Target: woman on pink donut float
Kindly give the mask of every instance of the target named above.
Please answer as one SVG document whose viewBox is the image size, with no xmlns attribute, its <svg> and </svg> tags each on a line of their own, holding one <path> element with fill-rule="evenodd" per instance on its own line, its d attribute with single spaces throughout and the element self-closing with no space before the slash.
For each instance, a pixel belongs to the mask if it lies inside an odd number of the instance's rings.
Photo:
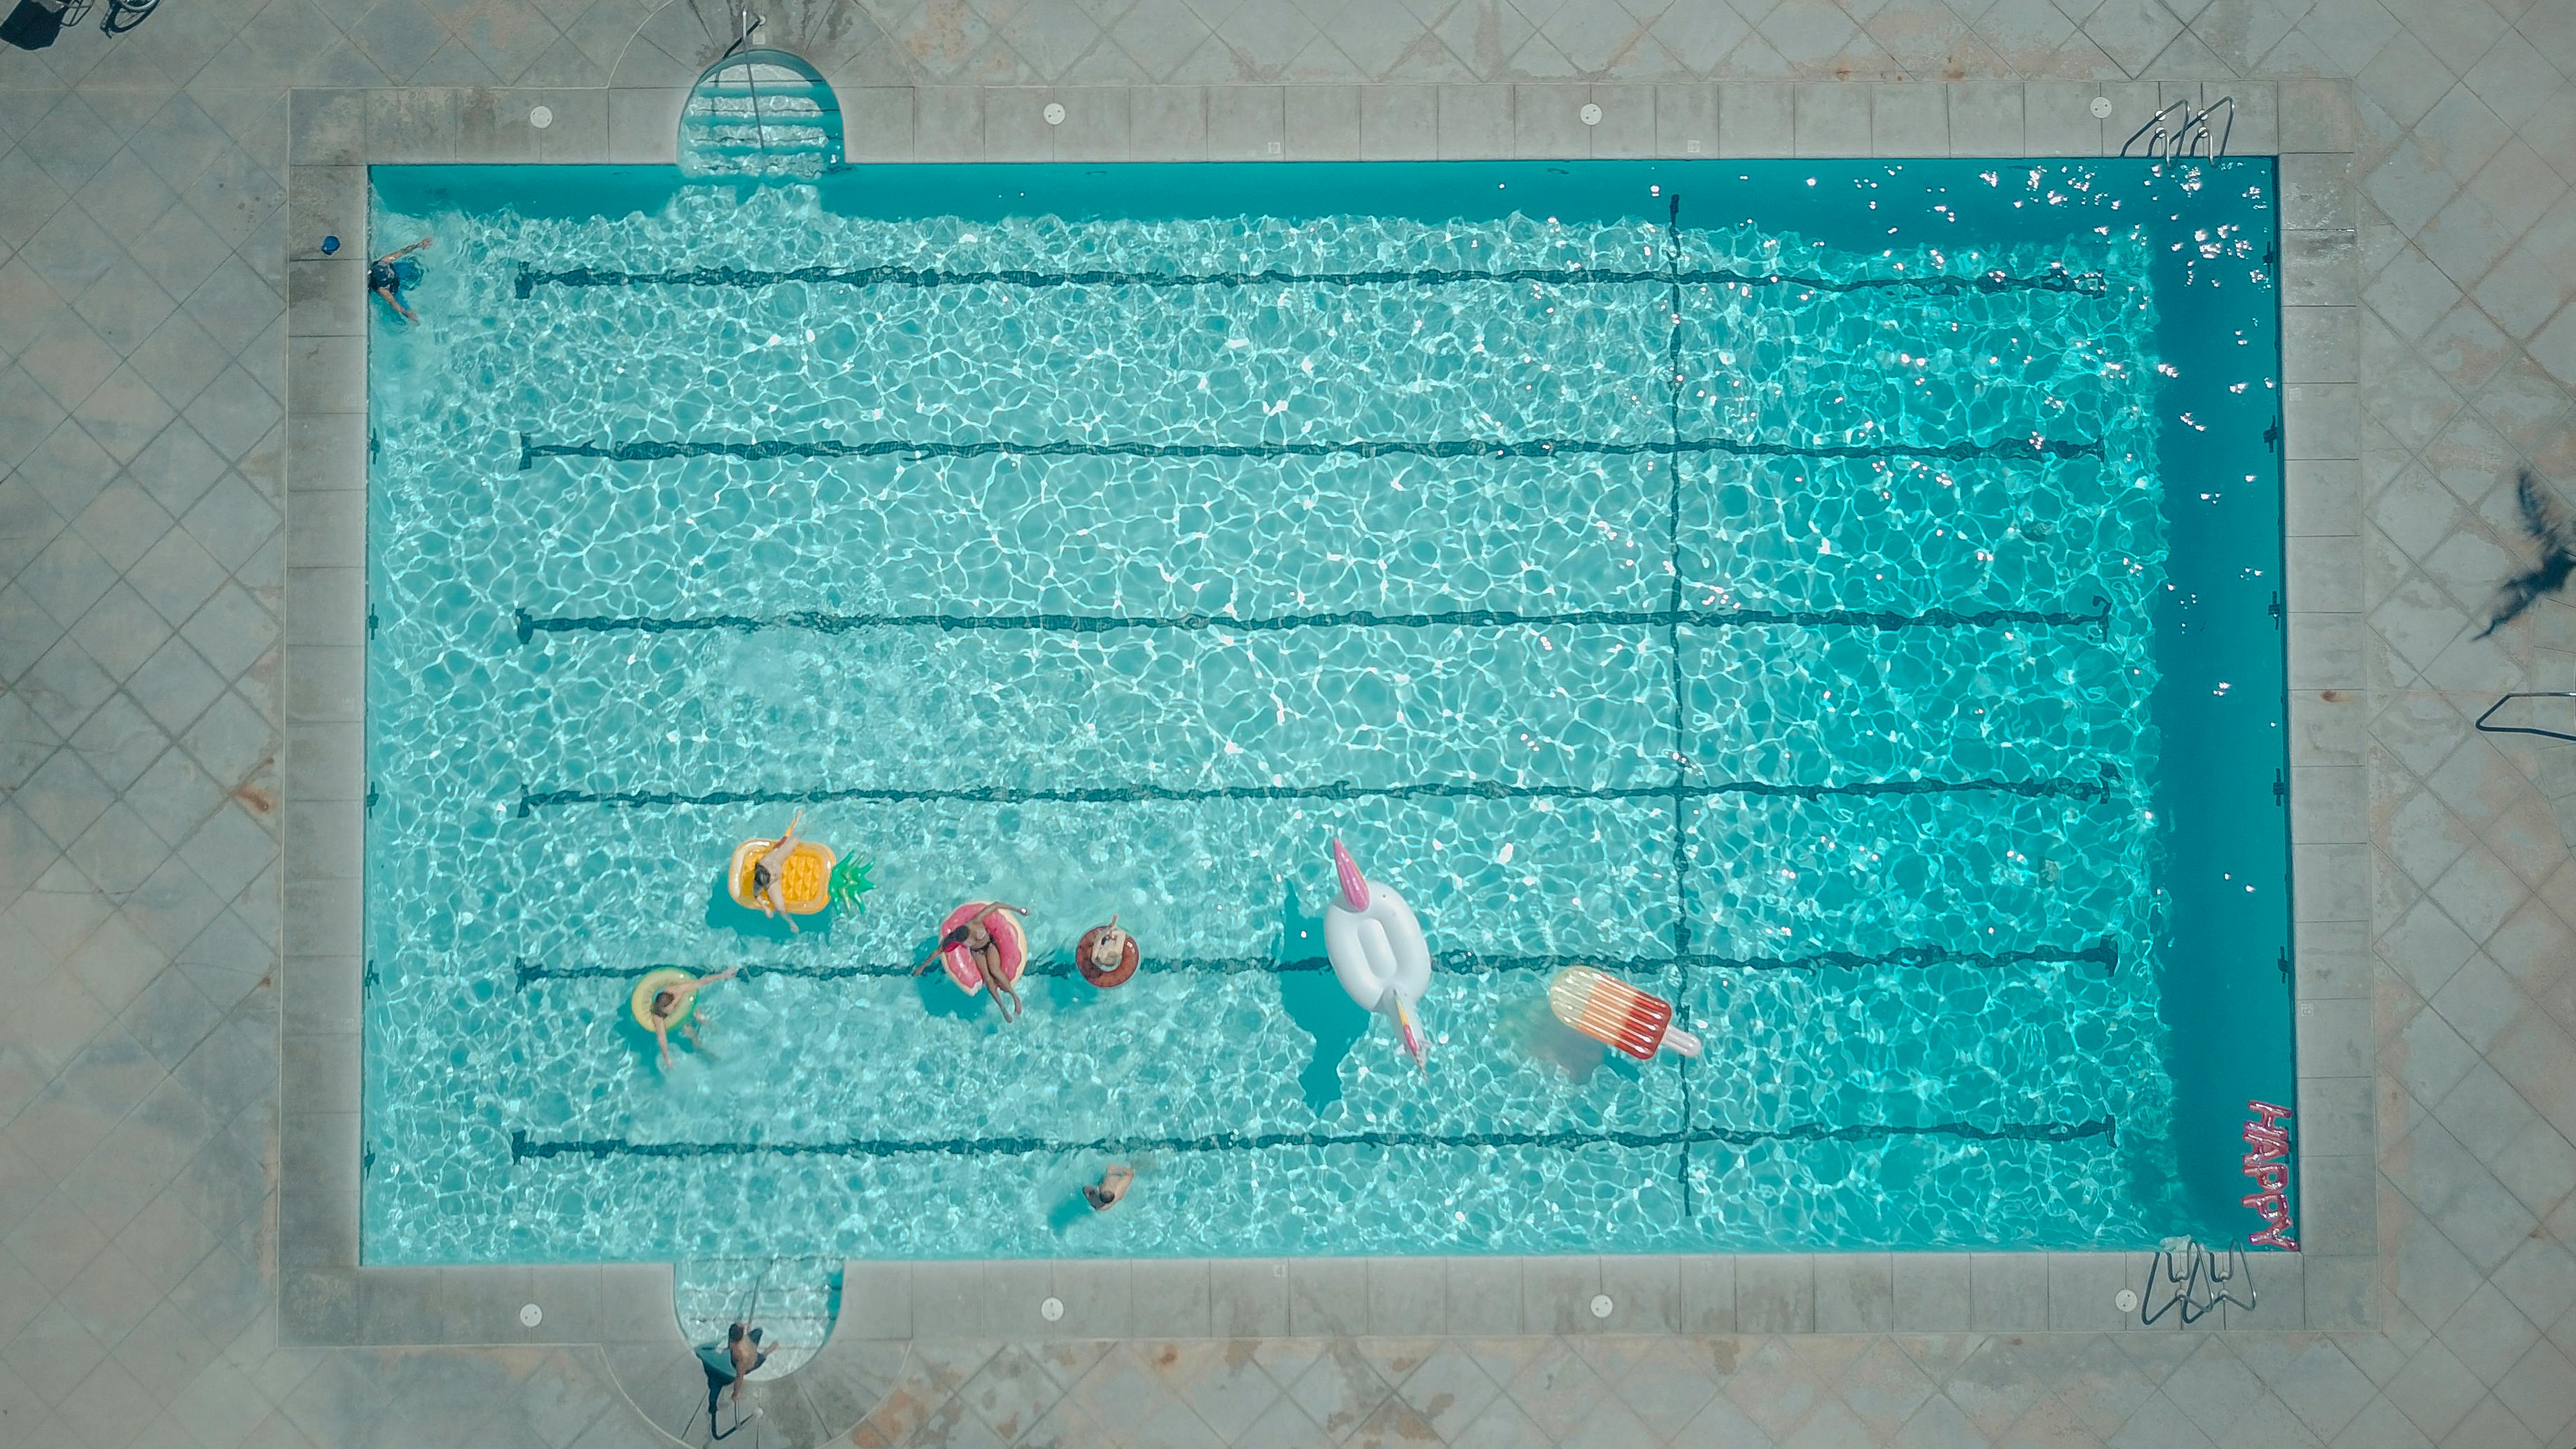
<svg viewBox="0 0 2576 1449">
<path fill-rule="evenodd" d="M 1015 988 L 1027 963 L 1028 947 L 1026 933 L 1018 918 L 1027 914 L 1025 907 L 992 901 L 970 901 L 953 910 L 942 924 L 937 947 L 912 970 L 917 977 L 935 964 L 942 965 L 960 989 L 971 995 L 989 985 L 1006 1023 L 1019 1015 L 1023 1006 Z"/>
</svg>

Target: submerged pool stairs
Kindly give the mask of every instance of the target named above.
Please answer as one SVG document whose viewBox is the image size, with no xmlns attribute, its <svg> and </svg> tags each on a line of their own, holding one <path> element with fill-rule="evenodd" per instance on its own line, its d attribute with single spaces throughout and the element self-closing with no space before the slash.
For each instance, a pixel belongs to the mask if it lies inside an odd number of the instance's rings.
<svg viewBox="0 0 2576 1449">
<path fill-rule="evenodd" d="M 693 1346 L 724 1345 L 730 1324 L 742 1320 L 760 1329 L 771 1358 L 750 1377 L 754 1382 L 784 1377 L 812 1359 L 828 1338 L 837 1312 L 842 1264 L 836 1257 L 704 1257 L 682 1260 L 674 1269 L 675 1304 L 682 1328 Z"/>
<path fill-rule="evenodd" d="M 693 90 L 680 119 L 679 152 L 682 170 L 694 179 L 810 180 L 839 165 L 843 156 L 840 112 L 830 87 L 821 79 L 767 57 L 747 56 L 712 70 Z"/>
</svg>

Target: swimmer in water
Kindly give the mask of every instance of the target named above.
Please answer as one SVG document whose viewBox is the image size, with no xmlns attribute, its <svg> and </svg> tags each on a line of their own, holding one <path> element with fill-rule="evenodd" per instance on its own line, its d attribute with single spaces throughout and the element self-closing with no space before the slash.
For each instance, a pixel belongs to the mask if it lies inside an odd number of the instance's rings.
<svg viewBox="0 0 2576 1449">
<path fill-rule="evenodd" d="M 1134 1173 L 1128 1166 L 1114 1165 L 1108 1168 L 1099 1184 L 1086 1186 L 1081 1190 L 1085 1200 L 1094 1211 L 1104 1211 L 1122 1200 L 1134 1182 Z"/>
<path fill-rule="evenodd" d="M 792 934 L 801 934 L 793 916 L 787 912 L 783 886 L 783 874 L 786 863 L 799 841 L 796 832 L 802 815 L 799 810 L 774 846 L 755 862 L 752 870 L 754 898 L 764 914 L 785 920 Z"/>
<path fill-rule="evenodd" d="M 944 935 L 931 954 L 918 963 L 911 974 L 920 976 L 940 961 L 943 952 L 962 945 L 976 965 L 981 979 L 990 989 L 1006 1023 L 1021 1013 L 1022 1003 L 1012 984 L 1002 978 L 1003 954 L 1001 946 L 984 920 L 991 912 L 1007 910 L 1024 917 L 1029 913 L 1025 907 L 996 902 Z"/>
<path fill-rule="evenodd" d="M 663 1065 L 668 1069 L 675 1062 L 668 1038 L 669 1031 L 675 1026 L 694 1047 L 699 1045 L 693 1022 L 687 1019 L 687 1009 L 696 994 L 706 987 L 735 976 L 740 968 L 728 968 L 710 975 L 663 988 L 655 993 L 648 1010 Z"/>
<path fill-rule="evenodd" d="M 418 318 L 400 299 L 401 290 L 419 279 L 422 271 L 418 262 L 405 262 L 411 253 L 432 247 L 435 237 L 425 237 L 377 259 L 369 265 L 366 280 L 370 291 L 385 301 L 407 322 L 418 322 Z"/>
</svg>

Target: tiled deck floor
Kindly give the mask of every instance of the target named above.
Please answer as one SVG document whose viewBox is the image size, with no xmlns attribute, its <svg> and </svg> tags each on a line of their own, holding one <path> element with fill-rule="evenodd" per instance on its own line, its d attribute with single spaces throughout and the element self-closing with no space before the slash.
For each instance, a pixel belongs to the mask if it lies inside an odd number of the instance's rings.
<svg viewBox="0 0 2576 1449">
<path fill-rule="evenodd" d="M 860 1443 L 1641 1443 L 2567 1446 L 2576 1405 L 2576 866 L 2548 796 L 2576 793 L 2568 760 L 2472 734 L 2467 720 L 2501 689 L 2576 688 L 2576 612 L 2561 602 L 2491 643 L 2469 637 L 2490 585 L 2518 551 L 2504 492 L 2518 463 L 2576 482 L 2576 0 L 904 0 L 870 0 L 795 28 L 839 35 L 838 71 L 881 84 L 1318 86 L 1558 80 L 2355 77 L 2359 101 L 2358 335 L 2338 340 L 2361 384 L 2360 517 L 2309 521 L 2347 587 L 2300 608 L 2352 611 L 2372 686 L 2368 726 L 2297 743 L 2308 759 L 2368 764 L 2368 799 L 2304 805 L 2302 838 L 2371 847 L 2373 971 L 2308 994 L 2372 1000 L 2378 1031 L 2378 1331 L 2334 1334 L 1841 1336 L 923 1346 Z M 278 848 L 287 86 L 597 85 L 643 70 L 670 79 L 653 36 L 698 29 L 687 8 L 623 0 L 170 0 L 113 42 L 89 24 L 43 54 L 0 52 L 0 807 L 0 1445 L 25 1446 L 643 1445 L 657 1442 L 591 1350 L 279 1350 L 272 1307 L 282 871 Z"/>
</svg>

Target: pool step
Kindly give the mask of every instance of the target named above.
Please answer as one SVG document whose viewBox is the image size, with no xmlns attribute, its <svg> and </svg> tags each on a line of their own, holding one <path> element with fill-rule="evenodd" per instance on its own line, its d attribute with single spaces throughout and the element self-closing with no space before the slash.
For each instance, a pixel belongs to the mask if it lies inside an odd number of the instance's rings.
<svg viewBox="0 0 2576 1449">
<path fill-rule="evenodd" d="M 765 59 L 746 59 L 711 72 L 693 89 L 680 121 L 679 156 L 684 173 L 696 179 L 813 178 L 841 162 L 841 116 L 829 85 L 790 66 Z"/>
<path fill-rule="evenodd" d="M 693 1346 L 724 1345 L 730 1324 L 745 1320 L 761 1330 L 771 1358 L 749 1377 L 755 1382 L 783 1377 L 809 1361 L 828 1339 L 838 1307 L 842 1262 L 835 1257 L 710 1257 L 685 1259 L 674 1267 L 675 1305 L 682 1328 Z"/>
</svg>

